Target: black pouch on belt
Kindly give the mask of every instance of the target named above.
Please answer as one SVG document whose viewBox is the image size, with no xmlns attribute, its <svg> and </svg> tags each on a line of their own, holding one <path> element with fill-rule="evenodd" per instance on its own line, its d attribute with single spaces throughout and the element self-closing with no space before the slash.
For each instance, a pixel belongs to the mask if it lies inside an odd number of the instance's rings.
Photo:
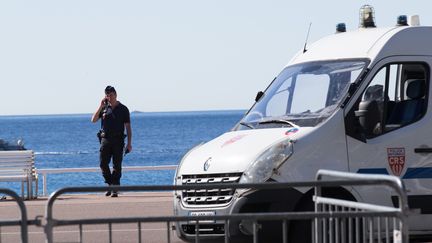
<svg viewBox="0 0 432 243">
<path fill-rule="evenodd" d="M 99 130 L 97 134 L 97 136 L 99 140 L 100 144 L 101 142 L 101 141 L 104 136 L 105 135 L 103 130 Z"/>
</svg>

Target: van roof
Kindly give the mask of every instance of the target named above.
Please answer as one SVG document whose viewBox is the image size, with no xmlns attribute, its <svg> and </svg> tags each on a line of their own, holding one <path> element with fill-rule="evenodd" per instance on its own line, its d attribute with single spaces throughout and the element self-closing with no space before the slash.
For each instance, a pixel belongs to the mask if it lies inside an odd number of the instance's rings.
<svg viewBox="0 0 432 243">
<path fill-rule="evenodd" d="M 382 58 L 395 55 L 432 55 L 432 27 L 417 26 L 415 27 L 407 26 L 405 27 L 375 28 L 360 28 L 354 31 L 338 33 L 325 37 L 308 46 L 306 52 L 300 51 L 291 60 L 288 65 L 312 61 L 346 59 L 359 58 L 367 58 L 371 60 L 371 65 Z"/>
</svg>

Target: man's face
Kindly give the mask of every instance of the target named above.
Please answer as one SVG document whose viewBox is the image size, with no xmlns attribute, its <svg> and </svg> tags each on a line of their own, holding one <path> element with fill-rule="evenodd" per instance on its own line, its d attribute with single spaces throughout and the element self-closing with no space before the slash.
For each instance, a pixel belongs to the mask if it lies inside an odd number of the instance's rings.
<svg viewBox="0 0 432 243">
<path fill-rule="evenodd" d="M 107 95 L 105 96 L 108 101 L 110 102 L 116 100 L 116 93 L 114 92 L 110 92 L 105 94 Z"/>
</svg>

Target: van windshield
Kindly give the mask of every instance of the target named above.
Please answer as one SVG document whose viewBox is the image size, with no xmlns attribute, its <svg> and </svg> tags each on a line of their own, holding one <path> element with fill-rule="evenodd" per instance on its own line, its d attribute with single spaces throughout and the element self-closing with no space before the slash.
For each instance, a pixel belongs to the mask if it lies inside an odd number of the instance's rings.
<svg viewBox="0 0 432 243">
<path fill-rule="evenodd" d="M 350 60 L 348 61 L 333 61 L 305 63 L 286 67 L 276 78 L 266 90 L 263 96 L 254 105 L 241 121 L 235 129 L 236 130 L 281 127 L 304 126 L 316 126 L 330 116 L 336 109 L 348 90 L 350 84 L 356 80 L 366 65 L 366 60 Z"/>
</svg>

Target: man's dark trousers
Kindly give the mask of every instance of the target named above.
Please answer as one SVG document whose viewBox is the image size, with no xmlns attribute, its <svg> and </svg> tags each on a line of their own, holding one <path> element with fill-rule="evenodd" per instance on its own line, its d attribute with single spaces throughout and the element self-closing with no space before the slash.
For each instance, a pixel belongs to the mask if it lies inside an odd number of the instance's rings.
<svg viewBox="0 0 432 243">
<path fill-rule="evenodd" d="M 102 138 L 101 142 L 100 153 L 100 167 L 102 171 L 102 174 L 104 178 L 106 183 L 110 185 L 120 185 L 120 180 L 122 173 L 121 174 L 123 156 L 124 140 L 123 138 Z M 109 165 L 111 158 L 113 162 L 113 169 L 111 173 Z"/>
</svg>

